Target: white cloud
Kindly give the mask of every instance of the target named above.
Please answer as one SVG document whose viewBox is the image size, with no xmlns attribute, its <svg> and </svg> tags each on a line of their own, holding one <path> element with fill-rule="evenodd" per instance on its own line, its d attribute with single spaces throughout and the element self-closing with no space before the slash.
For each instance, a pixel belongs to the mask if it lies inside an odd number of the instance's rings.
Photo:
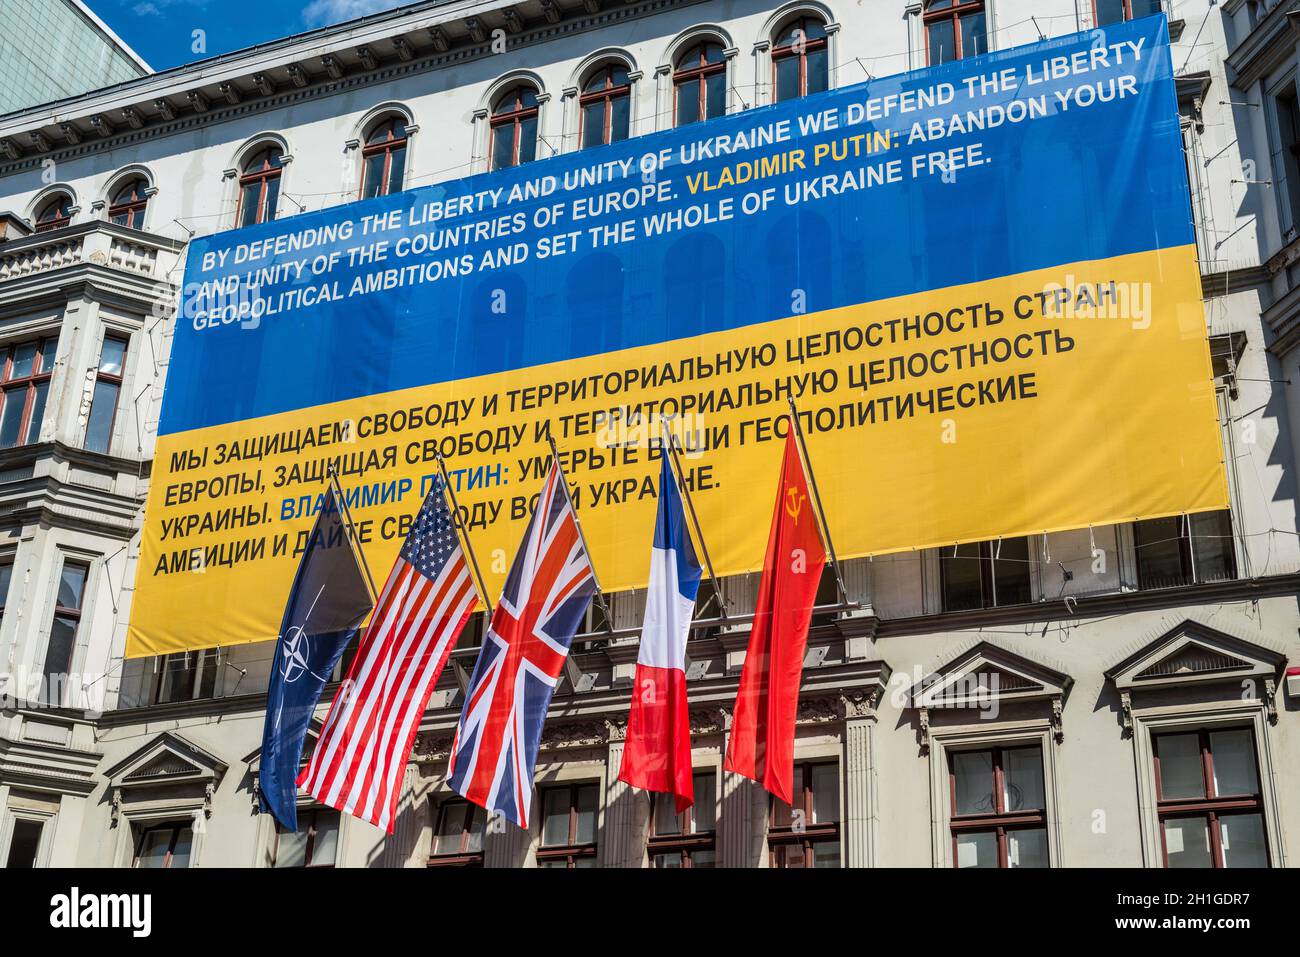
<svg viewBox="0 0 1300 957">
<path fill-rule="evenodd" d="M 410 0 L 312 0 L 303 9 L 301 13 L 302 21 L 309 27 L 317 27 L 337 23 L 400 6 Z"/>
</svg>

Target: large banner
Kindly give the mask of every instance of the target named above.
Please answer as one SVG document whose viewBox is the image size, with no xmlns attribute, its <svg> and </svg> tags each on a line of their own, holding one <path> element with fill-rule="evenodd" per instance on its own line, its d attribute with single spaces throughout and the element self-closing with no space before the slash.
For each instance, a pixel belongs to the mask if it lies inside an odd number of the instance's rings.
<svg viewBox="0 0 1300 957">
<path fill-rule="evenodd" d="M 799 410 L 835 544 L 845 558 L 1227 507 L 1227 495 L 1165 20 L 1163 16 L 1019 47 L 495 172 L 193 240 L 168 375 L 130 626 L 130 656 L 272 639 L 331 463 L 336 467 L 376 577 L 384 576 L 443 456 L 493 597 L 545 476 L 548 430 L 558 445 L 603 586 L 609 591 L 645 586 L 664 428 L 682 440 L 704 535 L 720 575 L 761 567 L 790 396 Z"/>
</svg>

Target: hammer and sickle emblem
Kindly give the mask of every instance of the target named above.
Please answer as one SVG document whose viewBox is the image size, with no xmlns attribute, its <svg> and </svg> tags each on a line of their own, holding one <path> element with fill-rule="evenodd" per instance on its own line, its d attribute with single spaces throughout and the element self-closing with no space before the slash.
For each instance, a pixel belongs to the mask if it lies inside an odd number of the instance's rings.
<svg viewBox="0 0 1300 957">
<path fill-rule="evenodd" d="M 797 526 L 804 497 L 796 487 L 787 487 L 785 508 Z"/>
</svg>

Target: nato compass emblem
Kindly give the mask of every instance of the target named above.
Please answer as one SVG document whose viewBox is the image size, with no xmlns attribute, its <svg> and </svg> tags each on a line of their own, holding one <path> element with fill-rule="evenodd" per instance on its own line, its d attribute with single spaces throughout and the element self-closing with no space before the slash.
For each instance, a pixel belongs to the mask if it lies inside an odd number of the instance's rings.
<svg viewBox="0 0 1300 957">
<path fill-rule="evenodd" d="M 311 650 L 310 641 L 301 626 L 294 626 L 286 634 L 282 646 L 280 673 L 286 684 L 293 683 L 309 671 L 308 660 Z"/>
</svg>

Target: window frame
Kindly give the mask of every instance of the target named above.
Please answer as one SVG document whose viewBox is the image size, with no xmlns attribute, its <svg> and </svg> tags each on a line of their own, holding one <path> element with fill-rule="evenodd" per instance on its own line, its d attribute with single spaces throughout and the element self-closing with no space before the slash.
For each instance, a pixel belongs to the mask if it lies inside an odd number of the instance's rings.
<svg viewBox="0 0 1300 957">
<path fill-rule="evenodd" d="M 0 364 L 0 415 L 2 415 L 11 393 L 23 390 L 23 408 L 18 427 L 18 440 L 13 446 L 0 446 L 7 448 L 18 448 L 39 443 L 41 422 L 36 423 L 35 436 L 31 434 L 33 408 L 39 385 L 46 385 L 46 402 L 47 406 L 54 364 L 57 359 L 59 337 L 57 329 L 54 334 L 16 340 L 6 343 L 4 357 Z M 32 372 L 25 376 L 11 378 L 14 357 L 18 348 L 34 343 L 36 350 L 32 358 Z M 53 349 L 48 365 L 46 361 L 46 347 Z M 42 408 L 42 420 L 46 408 Z"/>
<path fill-rule="evenodd" d="M 707 78 L 720 74 L 725 78 L 721 116 L 727 115 L 727 94 L 729 85 L 726 80 L 728 61 L 725 44 L 715 37 L 702 37 L 688 46 L 674 58 L 671 75 L 672 123 L 673 128 L 678 128 L 678 90 L 680 86 L 698 80 L 699 88 L 697 103 L 698 118 L 695 122 L 704 122 L 709 119 L 708 110 Z M 708 62 L 707 52 L 708 46 L 717 46 L 722 54 L 722 59 L 715 63 Z M 684 68 L 679 65 L 691 54 L 698 51 L 696 65 Z"/>
<path fill-rule="evenodd" d="M 1132 5 L 1134 0 L 1121 0 L 1123 11 L 1123 15 L 1120 23 L 1124 23 L 1135 19 Z M 1100 13 L 1098 7 L 1098 0 L 1091 0 L 1092 18 L 1092 26 L 1097 27 L 1112 25 L 1111 23 L 1102 24 L 1100 18 Z M 1164 7 L 1163 0 L 1160 0 L 1160 7 L 1162 11 Z"/>
<path fill-rule="evenodd" d="M 3 622 L 4 615 L 7 608 L 7 598 L 8 592 L 12 586 L 12 576 L 16 558 L 15 553 L 5 553 L 0 555 L 0 572 L 4 569 L 8 569 L 9 579 L 7 586 L 0 588 L 0 622 Z"/>
<path fill-rule="evenodd" d="M 190 830 L 190 850 L 185 870 L 194 865 L 196 845 L 195 841 L 196 835 L 193 818 L 169 818 L 165 820 L 132 822 L 131 828 L 133 840 L 131 849 L 130 868 L 139 869 L 140 854 L 146 835 L 151 832 L 170 828 L 173 832 L 164 859 L 164 863 L 160 869 L 170 869 L 175 847 L 181 830 L 186 829 Z"/>
<path fill-rule="evenodd" d="M 33 217 L 33 232 L 38 233 L 56 230 L 70 225 L 72 218 L 75 213 L 75 201 L 70 193 L 61 191 L 47 197 L 40 203 Z M 49 219 L 44 219 L 46 212 L 56 208 L 60 210 L 61 214 Z"/>
<path fill-rule="evenodd" d="M 304 852 L 304 862 L 300 867 L 279 869 L 312 869 L 323 870 L 336 868 L 340 850 L 344 815 L 335 809 L 316 805 L 297 808 L 299 827 L 300 832 L 306 818 L 310 820 Z M 316 826 L 317 817 L 322 814 L 332 815 L 336 818 L 335 839 L 335 853 L 334 860 L 327 864 L 312 863 L 312 857 L 318 832 Z M 277 867 L 276 863 L 282 831 L 281 825 L 276 821 L 273 828 L 273 836 L 270 865 L 273 869 Z"/>
<path fill-rule="evenodd" d="M 954 32 L 954 48 L 956 52 L 953 62 L 963 59 L 967 56 L 962 49 L 962 33 L 960 20 L 964 16 L 980 13 L 985 14 L 985 30 L 986 46 L 991 32 L 988 28 L 988 0 L 952 0 L 952 6 L 935 10 L 928 9 L 929 3 L 923 3 L 921 14 L 921 28 L 925 43 L 925 66 L 943 65 L 933 63 L 930 57 L 929 27 L 934 23 L 948 20 L 952 21 Z"/>
<path fill-rule="evenodd" d="M 1025 750 L 1035 747 L 1035 743 L 1010 743 L 995 742 L 972 746 L 947 748 L 946 752 L 949 780 L 948 826 L 951 836 L 951 867 L 958 868 L 958 838 L 961 833 L 994 832 L 997 845 L 998 869 L 1010 869 L 1008 833 L 1013 830 L 1041 828 L 1050 846 L 1051 836 L 1047 823 L 1047 789 L 1045 759 L 1040 748 L 1040 765 L 1043 775 L 1044 808 L 1009 812 L 1003 805 L 1005 798 L 1005 771 L 1003 760 L 1005 752 L 1013 750 Z M 970 814 L 959 814 L 957 810 L 957 779 L 955 759 L 958 754 L 976 754 L 990 751 L 992 758 L 994 810 L 988 813 Z"/>
<path fill-rule="evenodd" d="M 152 703 L 157 704 L 213 699 L 219 697 L 221 689 L 219 684 L 224 662 L 220 646 L 161 654 L 153 657 L 154 672 L 151 683 Z M 177 695 L 173 691 L 177 686 L 174 679 L 179 679 L 185 687 L 184 693 Z M 180 658 L 185 662 L 183 667 L 169 669 L 168 664 Z M 202 688 L 211 681 L 211 692 L 203 695 Z M 192 654 L 194 658 L 192 665 L 189 658 Z"/>
<path fill-rule="evenodd" d="M 34 868 L 44 868 L 49 866 L 55 827 L 57 826 L 58 814 L 54 811 L 42 811 L 27 807 L 10 806 L 3 809 L 4 815 L 0 822 L 0 861 L 4 861 L 0 869 L 8 869 L 8 861 L 13 849 L 13 842 L 19 821 L 38 825 L 41 829 L 32 866 Z"/>
<path fill-rule="evenodd" d="M 361 144 L 361 172 L 358 199 L 365 199 L 368 180 L 369 159 L 373 156 L 383 154 L 384 162 L 379 190 L 370 198 L 376 198 L 403 191 L 405 185 L 407 162 L 409 155 L 410 131 L 405 118 L 399 115 L 393 114 L 385 116 L 370 124 Z M 392 169 L 394 154 L 400 150 L 404 153 L 402 183 L 395 191 L 392 186 Z M 381 129 L 385 129 L 387 135 L 383 141 L 371 144 L 368 139 Z M 404 135 L 398 138 L 392 134 L 394 125 L 401 125 Z"/>
<path fill-rule="evenodd" d="M 87 450 L 107 455 L 111 454 L 116 420 L 120 409 L 127 362 L 130 351 L 131 340 L 128 334 L 109 329 L 100 340 L 99 359 L 95 377 L 95 389 L 92 389 L 92 400 L 86 422 L 86 432 L 82 444 Z M 98 384 L 102 381 L 115 385 L 117 389 L 117 394 L 113 404 L 113 410 L 108 423 L 106 448 L 100 450 L 91 450 L 88 446 L 90 424 L 94 414 L 94 400 Z M 121 371 L 115 374 L 103 372 L 103 361 L 104 345 L 111 340 L 122 345 Z"/>
<path fill-rule="evenodd" d="M 823 36 L 813 39 L 808 39 L 806 28 L 804 32 L 805 39 L 800 49 L 794 42 L 786 46 L 780 46 L 774 38 L 770 55 L 771 63 L 772 102 L 781 102 L 778 93 L 778 73 L 780 61 L 798 56 L 799 64 L 799 91 L 795 99 L 799 99 L 808 95 L 808 55 L 810 51 L 826 49 L 827 69 L 826 89 L 831 89 L 831 71 L 828 24 L 821 16 L 805 11 L 785 20 L 778 29 L 773 30 L 773 37 L 779 36 L 797 23 L 802 30 L 804 24 L 809 21 L 817 22 L 824 32 Z"/>
<path fill-rule="evenodd" d="M 541 92 L 530 82 L 521 82 L 512 86 L 494 98 L 488 117 L 489 131 L 487 157 L 489 171 L 512 168 L 523 165 L 520 161 L 521 132 L 523 121 L 530 119 L 536 120 L 536 137 L 540 140 L 540 124 Z M 508 166 L 496 167 L 495 162 L 495 145 L 498 134 L 509 126 L 512 138 L 511 162 Z M 515 103 L 514 109 L 503 112 L 498 112 L 504 102 L 513 95 Z M 528 106 L 523 105 L 522 91 L 530 91 L 536 102 Z"/>
<path fill-rule="evenodd" d="M 275 143 L 267 143 L 256 147 L 248 153 L 248 157 L 241 165 L 238 178 L 235 224 L 237 229 L 275 221 L 279 209 L 272 210 L 267 207 L 268 193 L 271 180 L 281 180 L 284 166 L 284 152 L 280 145 Z M 250 224 L 243 223 L 245 188 L 255 183 L 259 184 L 256 216 Z M 262 165 L 258 169 L 250 170 L 253 162 L 262 159 Z M 276 162 L 269 161 L 270 154 L 274 154 Z M 276 190 L 277 208 L 280 190 Z"/>
<path fill-rule="evenodd" d="M 143 230 L 145 217 L 150 197 L 151 186 L 145 176 L 135 176 L 126 180 L 116 187 L 109 200 L 107 218 L 110 223 L 135 230 Z M 125 202 L 118 202 L 123 192 L 129 188 L 133 188 L 133 198 Z M 126 222 L 120 224 L 115 221 L 118 216 L 126 216 Z"/>
<path fill-rule="evenodd" d="M 1193 515 L 1166 516 L 1178 521 L 1178 545 L 1181 575 L 1181 581 L 1174 584 L 1163 585 L 1144 581 L 1144 576 L 1142 558 L 1142 548 L 1164 543 L 1173 539 L 1159 539 L 1143 543 L 1141 529 L 1143 521 L 1132 521 L 1134 576 L 1138 591 L 1157 590 L 1190 586 L 1203 583 L 1198 565 L 1193 532 L 1191 527 Z M 1226 513 L 1229 531 L 1227 551 L 1232 560 L 1232 576 L 1225 581 L 1237 581 L 1241 575 L 1236 546 L 1236 536 L 1233 532 L 1233 521 L 1232 508 L 1222 510 L 1200 513 L 1196 515 L 1212 515 Z"/>
<path fill-rule="evenodd" d="M 600 782 L 592 779 L 582 779 L 550 784 L 538 788 L 539 827 L 536 860 L 539 867 L 563 860 L 565 869 L 574 869 L 579 859 L 597 859 L 601 807 Z M 546 795 L 551 793 L 568 790 L 569 815 L 568 844 L 544 845 Z M 598 839 L 584 844 L 576 843 L 578 814 L 578 804 L 577 797 L 579 789 L 588 787 L 594 789 L 596 794 L 596 817 L 593 827 L 593 836 Z"/>
<path fill-rule="evenodd" d="M 436 811 L 427 867 L 483 867 L 485 860 L 485 850 L 473 851 L 468 849 L 470 839 L 473 833 L 473 823 L 475 818 L 483 818 L 482 835 L 486 839 L 486 813 L 484 809 L 473 803 L 458 797 L 451 797 L 435 803 Z M 458 851 L 440 853 L 436 850 L 443 823 L 450 808 L 466 806 L 470 813 L 465 825 L 462 825 Z"/>
<path fill-rule="evenodd" d="M 844 868 L 844 852 L 842 834 L 844 811 L 843 778 L 843 763 L 839 757 L 822 756 L 797 759 L 795 763 L 795 798 L 801 803 L 790 805 L 792 812 L 797 809 L 802 810 L 808 823 L 798 832 L 793 826 L 777 825 L 773 823 L 779 798 L 769 794 L 765 828 L 768 851 L 768 868 L 782 868 L 786 849 L 799 844 L 803 855 L 803 868 L 808 869 L 815 867 L 814 846 L 834 843 L 838 846 L 840 867 Z M 835 766 L 838 793 L 839 820 L 835 822 L 823 822 L 813 823 L 815 794 L 812 789 L 813 772 L 817 766 Z"/>
<path fill-rule="evenodd" d="M 1219 824 L 1221 817 L 1255 812 L 1260 816 L 1265 838 L 1265 854 L 1269 855 L 1269 823 L 1265 813 L 1258 745 L 1254 738 L 1254 728 L 1244 724 L 1214 728 L 1206 727 L 1155 732 L 1150 735 L 1154 775 L 1157 817 L 1163 867 L 1169 869 L 1166 822 L 1172 819 L 1197 819 L 1207 821 L 1212 869 L 1226 869 L 1222 839 Z M 1211 732 L 1226 732 L 1235 730 L 1247 731 L 1251 736 L 1256 775 L 1256 791 L 1250 795 L 1210 796 L 1210 792 L 1215 789 L 1214 780 L 1213 751 L 1210 740 Z M 1187 734 L 1197 734 L 1204 798 L 1164 798 L 1160 769 L 1159 738 Z M 1273 864 L 1270 855 L 1267 867 Z"/>
<path fill-rule="evenodd" d="M 608 61 L 588 71 L 579 92 L 578 101 L 578 139 L 579 149 L 590 148 L 585 145 L 586 106 L 596 103 L 602 103 L 602 134 L 600 143 L 591 146 L 607 145 L 631 138 L 632 72 L 622 61 Z M 611 139 L 613 128 L 614 100 L 624 98 L 628 100 L 628 127 L 626 135 L 619 140 Z M 585 92 L 585 86 L 599 74 L 603 75 L 604 83 L 600 89 Z M 627 83 L 617 86 L 613 84 L 613 73 L 620 70 L 628 74 Z"/>
<path fill-rule="evenodd" d="M 1064 858 L 1060 819 L 1058 756 L 1055 730 L 1049 718 L 1017 721 L 997 721 L 989 728 L 989 722 L 930 728 L 929 747 L 931 795 L 932 867 L 947 869 L 955 868 L 956 860 L 951 835 L 950 823 L 952 803 L 950 787 L 948 752 L 978 750 L 996 745 L 1009 748 L 1038 744 L 1042 759 L 1048 854 L 1048 867 L 1053 869 L 1068 866 Z"/>
<path fill-rule="evenodd" d="M 939 581 L 939 602 L 942 613 L 955 613 L 1021 606 L 1033 603 L 1035 595 L 1035 560 L 1032 538 L 1028 536 L 1016 536 L 1011 539 L 991 540 L 964 544 L 977 546 L 979 550 L 978 560 L 980 569 L 980 604 L 977 608 L 949 609 L 948 604 L 948 562 L 967 559 L 951 556 L 947 548 L 938 549 Z M 1002 603 L 997 600 L 997 581 L 996 570 L 997 562 L 1013 560 L 1000 558 L 999 542 L 1022 539 L 1026 542 L 1028 598 L 1026 602 L 1012 602 Z"/>
<path fill-rule="evenodd" d="M 698 802 L 677 815 L 681 823 L 681 829 L 676 833 L 658 835 L 657 830 L 657 805 L 661 801 L 675 802 L 675 794 L 660 792 L 651 792 L 650 823 L 647 839 L 647 855 L 650 868 L 655 868 L 654 860 L 658 855 L 679 854 L 682 869 L 695 867 L 693 855 L 702 851 L 713 851 L 717 862 L 717 787 L 719 778 L 716 768 L 699 768 L 692 771 L 693 789 L 697 795 L 700 789 L 693 784 L 701 778 L 708 777 L 713 779 L 714 818 L 714 829 L 706 831 L 695 831 L 695 814 Z"/>
<path fill-rule="evenodd" d="M 62 673 L 66 676 L 72 672 L 81 634 L 80 629 L 85 610 L 85 604 L 92 568 L 90 560 L 73 557 L 64 557 L 59 567 L 55 582 L 54 606 L 49 620 L 49 628 L 42 663 L 42 674 L 47 680 L 51 672 L 49 658 L 54 632 L 54 623 L 60 618 L 71 619 L 74 623 L 71 645 L 69 649 L 66 666 Z M 71 566 L 83 571 L 76 608 L 59 604 L 59 595 L 64 573 Z M 64 688 L 61 684 L 58 695 L 50 695 L 51 688 L 46 683 L 46 701 L 53 705 L 62 705 Z"/>
</svg>

